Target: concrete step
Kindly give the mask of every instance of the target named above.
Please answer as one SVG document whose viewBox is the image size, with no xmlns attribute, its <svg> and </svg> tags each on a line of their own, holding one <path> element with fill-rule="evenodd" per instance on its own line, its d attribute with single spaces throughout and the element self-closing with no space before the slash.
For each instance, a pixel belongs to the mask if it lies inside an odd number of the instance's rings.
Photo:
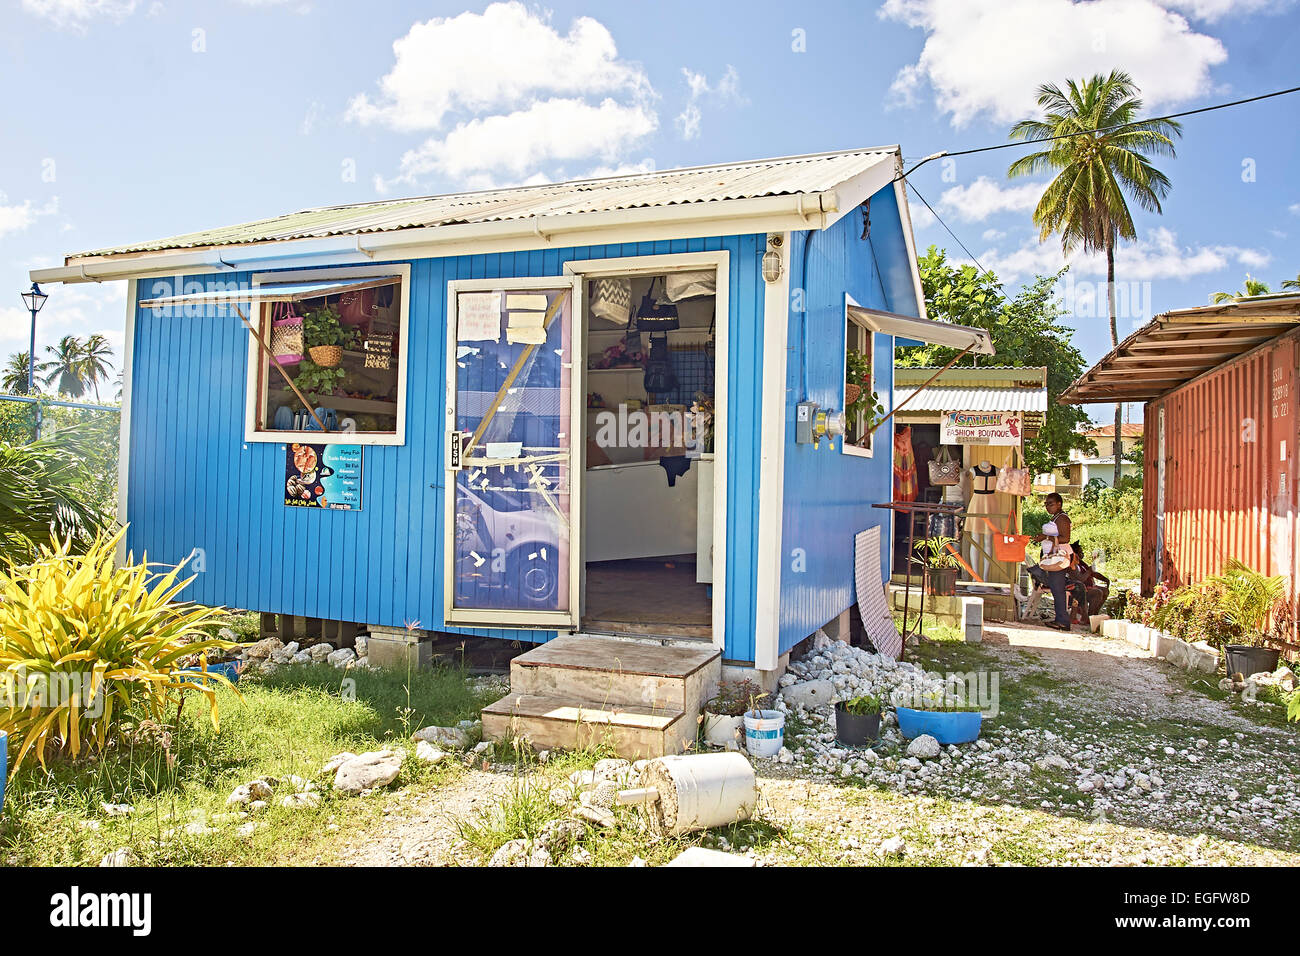
<svg viewBox="0 0 1300 956">
<path fill-rule="evenodd" d="M 624 758 L 633 760 L 680 753 L 695 740 L 695 726 L 680 709 L 616 705 L 600 706 L 573 702 L 567 698 L 512 693 L 482 710 L 484 739 L 498 740 L 513 736 L 523 736 L 537 749 L 563 748 L 576 749 L 607 745 Z"/>
<path fill-rule="evenodd" d="M 690 716 L 696 713 L 721 676 L 721 652 L 709 644 L 698 647 L 669 646 L 585 635 L 566 635 L 541 645 L 511 660 L 511 689 L 514 694 L 561 699 L 571 703 L 604 707 L 613 705 L 678 710 Z"/>
</svg>

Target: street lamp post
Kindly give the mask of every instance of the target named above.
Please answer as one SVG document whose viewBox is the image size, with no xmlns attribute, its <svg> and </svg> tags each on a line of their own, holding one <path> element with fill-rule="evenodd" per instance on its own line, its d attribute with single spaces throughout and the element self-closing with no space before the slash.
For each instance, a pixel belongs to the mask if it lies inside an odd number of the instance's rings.
<svg viewBox="0 0 1300 956">
<path fill-rule="evenodd" d="M 47 294 L 43 293 L 36 282 L 33 282 L 30 290 L 20 295 L 31 314 L 31 333 L 28 360 L 27 395 L 31 398 L 35 398 L 34 372 L 35 368 L 35 343 L 36 317 L 48 298 Z M 42 421 L 42 410 L 38 400 L 35 405 L 35 417 L 34 440 L 39 438 Z"/>
</svg>

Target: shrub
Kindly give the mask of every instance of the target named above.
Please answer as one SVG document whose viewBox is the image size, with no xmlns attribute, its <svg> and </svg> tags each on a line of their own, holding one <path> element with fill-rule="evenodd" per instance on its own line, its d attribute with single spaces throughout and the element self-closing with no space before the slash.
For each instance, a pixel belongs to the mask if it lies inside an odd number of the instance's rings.
<svg viewBox="0 0 1300 956">
<path fill-rule="evenodd" d="M 749 679 L 740 681 L 720 681 L 715 695 L 705 705 L 705 712 L 721 716 L 741 717 L 752 708 L 757 709 L 759 702 L 769 695 L 758 685 Z"/>
<path fill-rule="evenodd" d="M 201 628 L 222 616 L 221 610 L 173 602 L 193 578 L 177 581 L 184 563 L 164 573 L 151 571 L 146 562 L 114 568 L 114 551 L 126 529 L 110 537 L 96 537 L 84 555 L 73 554 L 67 541 L 42 548 L 36 559 L 26 566 L 11 565 L 0 574 L 0 722 L 19 748 L 12 770 L 16 770 L 30 751 L 44 767 L 49 751 L 75 757 L 85 752 L 100 752 L 120 735 L 123 724 L 134 716 L 146 716 L 160 722 L 169 706 L 180 706 L 182 690 L 193 689 L 205 696 L 214 727 L 219 726 L 215 684 L 231 685 L 223 676 L 206 674 L 206 651 L 233 646 L 208 636 Z M 187 665 L 197 666 L 204 676 L 183 671 Z"/>
<path fill-rule="evenodd" d="M 1170 595 L 1167 604 L 1154 615 L 1157 625 L 1183 637 L 1179 629 L 1204 636 L 1185 640 L 1204 639 L 1217 646 L 1227 643 L 1262 644 L 1271 617 L 1285 602 L 1286 582 L 1282 576 L 1270 577 L 1254 570 L 1235 559 L 1229 559 L 1222 574 L 1209 577 L 1196 585 L 1178 589 Z"/>
<path fill-rule="evenodd" d="M 86 477 L 91 470 L 89 443 L 84 429 L 66 429 L 55 439 L 44 439 L 26 444 L 0 443 L 0 559 L 24 562 L 36 556 L 42 543 L 53 537 L 70 543 L 73 551 L 83 551 L 94 539 L 99 528 L 108 518 L 85 486 Z"/>
</svg>

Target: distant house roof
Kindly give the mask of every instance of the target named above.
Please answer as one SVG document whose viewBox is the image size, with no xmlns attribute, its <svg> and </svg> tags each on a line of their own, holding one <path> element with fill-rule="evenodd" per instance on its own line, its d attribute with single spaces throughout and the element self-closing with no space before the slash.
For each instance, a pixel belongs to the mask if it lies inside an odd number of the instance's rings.
<svg viewBox="0 0 1300 956">
<path fill-rule="evenodd" d="M 299 239 L 361 235 L 440 226 L 577 216 L 658 207 L 702 205 L 723 207 L 729 202 L 767 197 L 807 195 L 811 200 L 809 212 L 824 211 L 815 198 L 882 164 L 891 175 L 899 150 L 894 146 L 666 170 L 640 174 L 307 209 L 267 219 L 158 239 L 110 246 L 69 256 L 67 262 L 139 253 L 184 250 Z"/>
<path fill-rule="evenodd" d="M 1144 433 L 1143 424 L 1139 423 L 1126 423 L 1121 425 L 1121 439 L 1141 437 Z M 1085 437 L 1094 438 L 1113 438 L 1114 430 L 1114 424 L 1088 430 L 1083 433 Z"/>
<path fill-rule="evenodd" d="M 1300 294 L 1286 293 L 1238 298 L 1225 303 L 1166 312 L 1130 335 L 1098 363 L 1075 381 L 1058 400 L 1065 405 L 1101 402 L 1148 402 L 1300 326 Z"/>
</svg>

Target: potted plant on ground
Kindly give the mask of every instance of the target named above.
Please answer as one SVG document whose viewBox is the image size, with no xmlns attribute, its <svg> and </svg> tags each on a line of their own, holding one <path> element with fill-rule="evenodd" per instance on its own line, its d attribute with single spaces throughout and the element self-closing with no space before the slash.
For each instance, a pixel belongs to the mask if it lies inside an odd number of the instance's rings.
<svg viewBox="0 0 1300 956">
<path fill-rule="evenodd" d="M 1240 674 L 1247 677 L 1260 672 L 1272 672 L 1278 667 L 1280 651 L 1266 646 L 1270 621 L 1276 622 L 1290 614 L 1285 602 L 1286 582 L 1283 576 L 1268 576 L 1252 569 L 1236 559 L 1229 559 L 1222 573 L 1207 578 L 1193 587 L 1182 588 L 1174 592 L 1156 617 L 1162 627 L 1166 622 L 1197 621 L 1202 622 L 1203 638 L 1222 645 L 1227 675 Z"/>
<path fill-rule="evenodd" d="M 743 734 L 743 717 L 751 702 L 765 696 L 758 685 L 748 680 L 719 682 L 716 693 L 705 703 L 702 718 L 704 738 L 707 744 L 720 747 L 739 742 Z"/>
<path fill-rule="evenodd" d="M 934 534 L 915 543 L 914 547 L 918 554 L 914 560 L 923 566 L 925 573 L 925 585 L 928 594 L 941 596 L 950 596 L 955 594 L 958 574 L 960 566 L 955 548 L 955 538 Z"/>
<path fill-rule="evenodd" d="M 977 739 L 981 730 L 982 714 L 979 707 L 967 704 L 962 698 L 941 694 L 924 694 L 913 697 L 904 691 L 903 698 L 895 700 L 895 712 L 900 732 L 909 739 L 925 734 L 932 736 L 942 745 L 970 743 Z"/>
<path fill-rule="evenodd" d="M 836 739 L 843 744 L 851 746 L 864 746 L 878 739 L 882 708 L 881 701 L 873 695 L 861 695 L 835 704 Z"/>
<path fill-rule="evenodd" d="M 343 325 L 337 308 L 329 303 L 307 312 L 303 320 L 303 330 L 304 342 L 312 361 L 321 368 L 335 368 L 341 364 L 344 349 L 354 347 L 360 336 L 360 329 Z"/>
</svg>

